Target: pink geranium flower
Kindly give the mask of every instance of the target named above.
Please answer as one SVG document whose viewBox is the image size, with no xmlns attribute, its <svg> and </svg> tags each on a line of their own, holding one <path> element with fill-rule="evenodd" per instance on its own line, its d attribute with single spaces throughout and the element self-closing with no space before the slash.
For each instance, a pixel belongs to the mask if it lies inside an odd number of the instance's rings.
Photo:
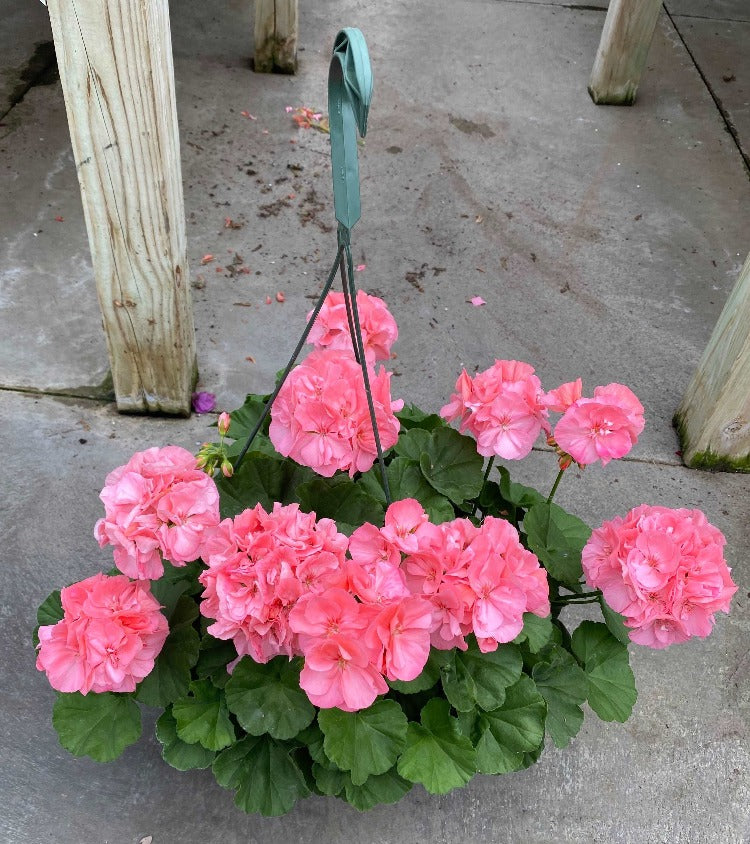
<svg viewBox="0 0 750 844">
<path fill-rule="evenodd" d="M 471 378 L 464 369 L 456 384 L 456 390 L 449 403 L 441 409 L 440 414 L 449 421 L 460 419 L 459 429 L 472 434 L 477 441 L 477 452 L 486 457 L 499 456 L 508 459 L 520 459 L 529 453 L 541 430 L 548 430 L 547 411 L 543 403 L 541 383 L 529 364 L 513 360 L 497 360 L 493 366 Z"/>
<path fill-rule="evenodd" d="M 348 471 L 352 476 L 357 472 L 364 472 L 372 466 L 378 456 L 360 367 L 346 350 L 316 350 L 291 372 L 273 405 L 269 433 L 274 446 L 279 453 L 311 468 L 322 476 L 329 477 L 339 470 Z M 381 445 L 384 450 L 392 446 L 398 438 L 400 424 L 394 413 L 403 407 L 403 401 L 392 401 L 390 394 L 390 374 L 381 368 L 377 373 L 373 370 L 369 375 Z"/>
<path fill-rule="evenodd" d="M 99 574 L 61 590 L 61 599 L 64 617 L 54 625 L 40 626 L 37 669 L 45 671 L 52 687 L 61 692 L 133 692 L 138 683 L 149 674 L 169 632 L 168 624 L 146 581 L 132 581 L 124 576 L 108 576 Z"/>
<path fill-rule="evenodd" d="M 625 516 L 605 523 L 593 533 L 582 554 L 583 567 L 588 583 L 601 590 L 608 604 L 625 617 L 632 641 L 655 648 L 663 648 L 692 636 L 705 637 L 711 632 L 716 611 L 728 612 L 732 595 L 737 590 L 723 556 L 724 537 L 699 510 L 673 509 L 640 505 Z"/>
<path fill-rule="evenodd" d="M 371 364 L 389 359 L 393 343 L 397 340 L 398 332 L 396 322 L 382 299 L 358 289 L 356 300 L 366 361 Z M 327 296 L 308 337 L 308 342 L 320 349 L 324 348 L 341 350 L 353 353 L 353 349 L 343 292 L 331 291 Z M 309 320 L 312 311 L 306 316 Z"/>
<path fill-rule="evenodd" d="M 105 517 L 96 523 L 95 536 L 101 547 L 113 544 L 115 565 L 125 574 L 133 578 L 156 579 L 163 575 L 162 557 L 180 567 L 199 558 L 204 540 L 219 523 L 219 497 L 214 481 L 198 468 L 195 456 L 187 450 L 173 446 L 154 448 L 134 454 L 129 461 L 109 474 L 100 496 L 105 508 Z"/>
<path fill-rule="evenodd" d="M 428 659 L 430 648 L 430 631 L 432 624 L 432 607 L 428 601 L 416 596 L 410 596 L 394 602 L 384 607 L 374 618 L 368 631 L 368 642 L 372 649 L 380 653 L 378 668 L 391 680 L 409 681 L 415 679 L 421 672 Z"/>
</svg>

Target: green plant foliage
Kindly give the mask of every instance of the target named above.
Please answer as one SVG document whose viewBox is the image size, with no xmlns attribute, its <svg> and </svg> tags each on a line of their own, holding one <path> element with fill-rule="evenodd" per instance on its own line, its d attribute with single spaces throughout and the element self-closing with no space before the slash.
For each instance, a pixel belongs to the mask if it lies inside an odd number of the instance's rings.
<svg viewBox="0 0 750 844">
<path fill-rule="evenodd" d="M 166 615 L 167 619 L 171 619 L 180 598 L 186 594 L 196 594 L 200 589 L 197 578 L 203 566 L 197 561 L 181 567 L 174 566 L 165 561 L 164 566 L 164 573 L 160 579 L 151 581 L 151 592 L 162 606 L 162 612 Z M 118 570 L 114 574 L 121 574 Z"/>
<path fill-rule="evenodd" d="M 400 706 L 393 700 L 379 700 L 368 708 L 355 712 L 346 712 L 336 709 L 320 710 L 318 717 L 318 723 L 324 735 L 324 749 L 326 756 L 342 770 L 349 771 L 354 785 L 363 785 L 369 776 L 384 773 L 392 767 L 405 745 L 407 729 L 407 720 Z"/>
<path fill-rule="evenodd" d="M 216 639 L 206 632 L 200 642 L 200 649 L 197 662 L 194 668 L 195 675 L 199 679 L 210 678 L 212 683 L 219 688 L 224 688 L 229 679 L 226 666 L 235 659 L 237 655 L 233 642 Z"/>
<path fill-rule="evenodd" d="M 532 505 L 523 519 L 523 529 L 527 536 L 529 548 L 535 553 L 552 577 L 574 591 L 580 591 L 579 582 L 582 578 L 581 551 L 591 535 L 591 529 L 583 522 L 557 505 L 546 501 Z"/>
<path fill-rule="evenodd" d="M 618 641 L 626 645 L 630 642 L 629 631 L 624 622 L 624 617 L 611 608 L 606 602 L 601 595 L 598 600 L 607 628 Z"/>
<path fill-rule="evenodd" d="M 216 756 L 216 752 L 205 748 L 198 743 L 188 744 L 178 737 L 176 722 L 171 712 L 171 708 L 167 708 L 158 719 L 155 726 L 156 737 L 162 745 L 162 756 L 167 763 L 178 770 L 204 769 L 210 767 Z"/>
<path fill-rule="evenodd" d="M 284 504 L 296 501 L 296 490 L 300 485 L 317 477 L 311 470 L 277 456 L 262 454 L 254 454 L 252 459 L 245 459 L 231 478 L 219 477 L 216 482 L 220 495 L 220 509 L 222 518 L 230 518 L 259 502 L 266 510 L 272 510 L 275 501 Z"/>
<path fill-rule="evenodd" d="M 450 428 L 437 428 L 433 432 L 420 457 L 420 467 L 424 476 L 434 489 L 446 496 L 458 505 L 479 495 L 482 485 L 482 472 L 483 458 L 477 453 L 475 441 Z"/>
<path fill-rule="evenodd" d="M 630 668 L 627 647 L 612 635 L 605 624 L 585 620 L 574 632 L 572 638 L 573 653 L 585 671 L 588 681 L 588 702 L 591 707 L 602 720 L 625 722 L 630 715 L 637 696 L 633 672 Z"/>
<path fill-rule="evenodd" d="M 192 598 L 181 596 L 178 601 L 170 619 L 170 632 L 150 674 L 139 684 L 136 693 L 136 698 L 146 705 L 163 707 L 186 695 L 191 681 L 191 670 L 198 658 L 200 643 L 199 635 L 192 625 L 198 616 L 198 607 Z"/>
<path fill-rule="evenodd" d="M 316 513 L 317 518 L 329 518 L 335 520 L 340 531 L 348 535 L 358 526 L 366 522 L 381 524 L 384 517 L 384 507 L 380 502 L 345 475 L 337 475 L 331 478 L 317 477 L 297 487 L 297 496 L 302 510 Z"/>
<path fill-rule="evenodd" d="M 445 427 L 446 423 L 438 414 L 426 413 L 411 403 L 410 405 L 405 405 L 403 409 L 395 414 L 401 424 L 402 430 L 409 430 L 413 428 L 421 428 L 430 431 L 440 427 Z"/>
<path fill-rule="evenodd" d="M 225 689 L 228 709 L 236 716 L 242 728 L 252 735 L 268 734 L 277 739 L 291 739 L 310 724 L 315 717 L 315 709 L 298 683 L 303 660 L 297 659 L 290 662 L 286 657 L 279 656 L 264 664 L 258 664 L 249 657 L 244 657 L 236 667 Z"/>
<path fill-rule="evenodd" d="M 192 681 L 190 688 L 190 695 L 180 699 L 173 704 L 172 712 L 177 724 L 177 736 L 188 744 L 198 742 L 207 749 L 217 751 L 227 747 L 235 741 L 236 736 L 234 727 L 230 719 L 223 691 L 215 687 L 207 680 Z"/>
<path fill-rule="evenodd" d="M 435 794 L 446 793 L 469 782 L 477 770 L 475 750 L 470 740 L 461 731 L 458 720 L 450 715 L 450 705 L 446 700 L 438 698 L 429 702 L 422 710 L 420 724 L 409 723 L 406 739 L 406 748 L 398 761 L 397 770 L 399 775 L 408 781 L 421 783 L 428 792 Z"/>
<path fill-rule="evenodd" d="M 37 625 L 33 632 L 32 641 L 35 648 L 39 643 L 38 630 L 40 626 L 50 626 L 55 624 L 62 619 L 64 615 L 61 603 L 61 594 L 60 590 L 56 590 L 51 593 L 39 607 L 37 613 Z"/>
<path fill-rule="evenodd" d="M 393 500 L 412 498 L 417 499 L 435 525 L 453 519 L 455 515 L 454 507 L 449 499 L 444 495 L 438 492 L 428 481 L 421 469 L 419 463 L 404 457 L 396 457 L 388 466 L 387 475 Z"/>
<path fill-rule="evenodd" d="M 288 746 L 275 740 L 267 735 L 246 737 L 218 755 L 211 768 L 220 786 L 236 791 L 235 804 L 246 813 L 258 813 L 265 816 L 280 816 L 291 810 L 298 799 L 305 797 L 310 793 L 303 774 L 296 762 L 291 758 Z"/>
<path fill-rule="evenodd" d="M 77 692 L 59 694 L 54 706 L 52 721 L 62 746 L 76 756 L 88 756 L 98 762 L 112 761 L 122 754 L 125 748 L 139 740 L 141 733 L 141 714 L 138 706 L 129 694 L 103 693 L 89 693 L 85 696 Z"/>
<path fill-rule="evenodd" d="M 543 647 L 549 643 L 553 635 L 553 624 L 549 616 L 543 618 L 531 613 L 524 613 L 523 617 L 524 623 L 524 627 L 514 641 L 516 644 L 524 643 L 532 653 L 538 653 Z"/>
<path fill-rule="evenodd" d="M 588 695 L 588 681 L 585 674 L 576 661 L 568 651 L 558 645 L 551 645 L 542 652 L 540 661 L 534 665 L 532 676 L 538 690 L 547 704 L 546 729 L 556 746 L 560 748 L 566 747 L 579 730 L 583 722 L 584 714 L 581 707 Z"/>
</svg>

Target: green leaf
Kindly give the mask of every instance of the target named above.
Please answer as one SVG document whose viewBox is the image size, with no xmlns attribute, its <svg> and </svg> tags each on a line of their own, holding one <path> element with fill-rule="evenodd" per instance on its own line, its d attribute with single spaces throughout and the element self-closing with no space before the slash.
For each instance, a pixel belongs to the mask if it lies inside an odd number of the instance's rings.
<svg viewBox="0 0 750 844">
<path fill-rule="evenodd" d="M 546 704 L 530 677 L 522 675 L 520 680 L 507 690 L 504 704 L 496 710 L 483 713 L 480 717 L 481 737 L 477 745 L 477 767 L 483 773 L 503 773 L 523 767 L 523 754 L 536 749 L 543 742 L 546 710 Z"/>
<path fill-rule="evenodd" d="M 351 778 L 348 773 L 334 767 L 326 767 L 314 761 L 312 768 L 312 772 L 317 787 L 324 795 L 333 796 L 339 796 L 344 790 L 346 785 L 351 783 Z"/>
<path fill-rule="evenodd" d="M 322 709 L 318 715 L 318 723 L 325 736 L 324 749 L 327 756 L 341 769 L 351 772 L 352 782 L 361 786 L 370 775 L 383 773 L 393 766 L 398 756 L 404 747 L 408 722 L 399 704 L 391 700 L 378 700 L 369 708 L 353 712 L 346 712 L 336 709 Z"/>
<path fill-rule="evenodd" d="M 63 747 L 75 756 L 88 756 L 97 762 L 109 762 L 120 756 L 126 747 L 136 742 L 141 734 L 141 710 L 129 694 L 89 692 L 86 696 L 76 692 L 60 694 L 54 704 L 52 722 Z"/>
<path fill-rule="evenodd" d="M 229 663 L 237 658 L 237 653 L 233 642 L 217 639 L 209 634 L 204 634 L 200 642 L 200 649 L 198 659 L 195 668 L 195 674 L 199 679 L 210 678 L 213 684 L 219 688 L 224 688 L 229 679 L 226 667 Z"/>
<path fill-rule="evenodd" d="M 276 739 L 291 739 L 312 722 L 315 716 L 315 708 L 299 685 L 301 660 L 289 661 L 285 656 L 279 656 L 264 664 L 258 664 L 249 657 L 244 657 L 236 667 L 225 689 L 228 708 L 236 717 L 242 727 L 252 735 L 269 734 Z"/>
<path fill-rule="evenodd" d="M 172 712 L 177 724 L 177 736 L 187 743 L 199 743 L 208 750 L 220 750 L 232 744 L 235 740 L 235 731 L 228 713 L 223 691 L 213 686 L 209 680 L 198 680 L 192 682 L 190 686 L 191 695 L 174 702 Z"/>
<path fill-rule="evenodd" d="M 437 414 L 430 414 L 426 413 L 414 405 L 410 404 L 405 406 L 401 411 L 395 414 L 401 424 L 402 429 L 407 430 L 415 428 L 419 428 L 431 431 L 437 428 L 446 426 L 446 422 Z"/>
<path fill-rule="evenodd" d="M 418 677 L 410 681 L 387 680 L 390 687 L 404 694 L 414 694 L 431 689 L 440 679 L 441 666 L 453 661 L 453 655 L 452 651 L 439 650 L 435 648 L 431 648 L 426 664 Z"/>
<path fill-rule="evenodd" d="M 458 651 L 451 651 L 452 659 L 441 666 L 441 681 L 444 694 L 452 706 L 459 712 L 468 712 L 475 708 L 477 696 L 477 687 L 468 667 L 458 656 Z"/>
<path fill-rule="evenodd" d="M 552 577 L 564 584 L 574 591 L 580 591 L 579 582 L 583 574 L 581 562 L 581 551 L 591 535 L 591 529 L 582 521 L 553 503 L 543 502 L 532 506 L 525 516 L 523 522 L 523 529 L 527 536 L 529 548 L 535 553 Z"/>
<path fill-rule="evenodd" d="M 630 715 L 637 696 L 633 673 L 630 667 L 627 647 L 610 633 L 605 624 L 585 621 L 574 632 L 572 638 L 573 653 L 582 665 L 588 679 L 588 701 L 590 706 L 602 720 L 625 722 Z"/>
<path fill-rule="evenodd" d="M 505 699 L 506 690 L 517 682 L 521 676 L 523 665 L 520 649 L 514 644 L 500 644 L 495 652 L 481 653 L 475 638 L 471 636 L 468 642 L 468 648 L 465 652 L 456 651 L 456 661 L 463 664 L 466 673 L 471 676 L 474 684 L 474 700 L 482 710 L 492 710 L 502 705 Z"/>
<path fill-rule="evenodd" d="M 280 456 L 273 457 L 268 455 L 253 452 L 248 454 L 231 478 L 219 477 L 216 482 L 220 497 L 220 510 L 222 518 L 230 518 L 259 503 L 267 510 L 271 510 L 275 501 L 286 504 L 296 501 L 296 489 L 303 483 L 316 477 L 312 471 Z"/>
<path fill-rule="evenodd" d="M 626 645 L 630 642 L 630 631 L 624 622 L 624 616 L 612 609 L 600 595 L 599 600 L 600 607 L 607 627 L 614 637 L 620 642 Z"/>
<path fill-rule="evenodd" d="M 365 521 L 377 525 L 382 524 L 384 517 L 384 509 L 381 503 L 370 495 L 358 484 L 345 475 L 339 474 L 329 478 L 316 478 L 299 486 L 297 490 L 298 499 L 302 510 L 316 513 L 317 518 L 329 518 L 335 520 L 340 531 L 349 534 Z"/>
<path fill-rule="evenodd" d="M 532 613 L 524 613 L 523 617 L 524 623 L 523 629 L 513 641 L 518 644 L 525 641 L 528 648 L 531 653 L 538 653 L 543 647 L 549 643 L 553 635 L 553 625 L 550 616 L 542 618 Z"/>
<path fill-rule="evenodd" d="M 325 755 L 323 746 L 324 742 L 324 736 L 317 723 L 313 722 L 295 737 L 296 742 L 302 743 L 307 749 L 313 761 L 325 767 L 337 767 Z"/>
<path fill-rule="evenodd" d="M 162 756 L 167 763 L 178 770 L 204 769 L 210 767 L 216 755 L 215 751 L 207 750 L 199 744 L 189 744 L 183 741 L 178 737 L 176 723 L 170 708 L 167 708 L 157 720 L 155 730 L 157 738 L 162 745 Z"/>
<path fill-rule="evenodd" d="M 430 432 L 420 428 L 415 428 L 405 433 L 401 434 L 397 442 L 394 447 L 394 451 L 398 456 L 410 459 L 418 463 L 422 453 L 427 451 L 427 445 L 430 440 Z"/>
<path fill-rule="evenodd" d="M 345 796 L 347 801 L 359 811 L 367 811 L 380 804 L 389 804 L 397 802 L 412 788 L 412 783 L 400 776 L 394 767 L 382 774 L 370 776 L 362 785 L 356 786 L 347 775 L 345 787 Z"/>
<path fill-rule="evenodd" d="M 411 782 L 419 782 L 432 794 L 446 793 L 469 782 L 476 771 L 476 755 L 471 742 L 461 731 L 457 719 L 450 716 L 450 704 L 441 697 L 430 701 L 421 712 L 421 724 L 409 723 L 406 741 L 406 748 L 398 761 L 397 770 L 400 775 Z"/>
<path fill-rule="evenodd" d="M 434 525 L 451 520 L 455 517 L 453 506 L 448 498 L 435 490 L 427 480 L 423 474 L 418 463 L 403 457 L 396 457 L 387 468 L 387 473 L 391 494 L 393 501 L 409 498 L 417 499 L 427 513 L 430 520 Z"/>
<path fill-rule="evenodd" d="M 183 595 L 198 593 L 200 587 L 198 577 L 203 568 L 202 564 L 198 561 L 193 562 L 181 567 L 175 566 L 165 561 L 164 566 L 164 573 L 160 579 L 151 581 L 151 592 L 161 605 L 164 614 L 170 622 L 178 602 Z"/>
<path fill-rule="evenodd" d="M 153 670 L 138 685 L 135 697 L 141 702 L 150 706 L 163 707 L 186 695 L 191 681 L 191 670 L 198 658 L 200 641 L 197 631 L 191 626 L 198 613 L 198 607 L 192 598 L 181 596 L 178 601 L 170 623 L 171 629 L 163 647 L 156 660 Z"/>
<path fill-rule="evenodd" d="M 436 429 L 432 434 L 420 458 L 420 467 L 427 480 L 434 488 L 457 504 L 475 497 L 479 495 L 482 485 L 483 458 L 477 453 L 475 441 L 448 427 Z"/>
<path fill-rule="evenodd" d="M 49 595 L 39 607 L 37 613 L 37 626 L 34 630 L 33 635 L 33 644 L 35 648 L 39 644 L 38 629 L 41 626 L 51 626 L 63 619 L 64 615 L 61 603 L 61 594 L 60 590 L 55 590 Z"/>
<path fill-rule="evenodd" d="M 310 793 L 301 770 L 294 760 L 290 757 L 288 745 L 281 744 L 268 736 L 248 736 L 216 756 L 212 769 L 218 783 L 224 787 L 236 790 L 235 804 L 246 813 L 259 813 L 265 816 L 280 816 L 291 810 L 298 799 L 305 797 Z"/>
<path fill-rule="evenodd" d="M 552 645 L 543 654 L 544 659 L 535 665 L 532 672 L 533 679 L 547 706 L 546 730 L 558 748 L 566 747 L 579 730 L 583 722 L 584 714 L 581 705 L 585 702 L 588 692 L 588 682 L 585 674 L 573 657 L 568 651 L 561 647 Z"/>
<path fill-rule="evenodd" d="M 524 509 L 528 509 L 535 505 L 546 501 L 545 497 L 534 488 L 525 486 L 511 481 L 509 472 L 507 468 L 502 466 L 497 468 L 501 476 L 499 484 L 500 493 L 506 501 L 513 505 Z"/>
<path fill-rule="evenodd" d="M 248 394 L 242 406 L 230 414 L 231 421 L 227 437 L 233 439 L 244 442 L 250 434 L 261 417 L 269 396 L 265 396 L 253 394 Z M 263 423 L 260 433 L 267 435 L 270 422 L 270 414 Z"/>
</svg>

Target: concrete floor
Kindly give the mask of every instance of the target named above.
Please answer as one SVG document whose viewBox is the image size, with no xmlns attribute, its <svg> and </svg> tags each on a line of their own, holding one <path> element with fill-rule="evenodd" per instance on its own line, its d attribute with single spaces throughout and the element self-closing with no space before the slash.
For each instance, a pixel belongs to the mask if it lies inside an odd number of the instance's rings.
<svg viewBox="0 0 750 844">
<path fill-rule="evenodd" d="M 317 0 L 300 6 L 300 70 L 296 77 L 254 75 L 249 68 L 252 7 L 243 0 L 214 4 L 173 0 L 172 23 L 201 388 L 217 393 L 220 408 L 234 408 L 248 391 L 266 391 L 291 350 L 335 252 L 326 136 L 294 127 L 285 105 L 323 108 L 332 38 L 342 25 L 359 26 L 367 38 L 376 78 L 367 142 L 360 154 L 364 213 L 353 240 L 360 285 L 386 298 L 400 325 L 394 393 L 434 410 L 444 403 L 461 366 L 485 368 L 497 356 L 531 361 L 547 388 L 582 375 L 586 388 L 616 380 L 630 384 L 646 406 L 647 428 L 630 458 L 565 482 L 560 501 L 593 525 L 644 502 L 701 507 L 728 538 L 727 558 L 740 585 L 731 616 L 720 618 L 712 638 L 662 652 L 632 651 L 640 698 L 627 725 L 603 724 L 590 714 L 579 737 L 564 752 L 551 748 L 533 769 L 501 778 L 478 777 L 463 790 L 437 799 L 416 788 L 400 804 L 363 815 L 332 799 L 310 798 L 280 821 L 243 816 L 207 771 L 181 774 L 165 766 L 147 722 L 144 738 L 111 765 L 75 759 L 60 748 L 50 722 L 53 694 L 34 667 L 30 636 L 37 604 L 53 589 L 111 565 L 91 536 L 104 475 L 138 449 L 171 442 L 193 448 L 205 437 L 206 417 L 177 420 L 120 417 L 107 401 L 60 396 L 73 391 L 94 397 L 108 370 L 61 90 L 43 71 L 49 27 L 42 4 L 0 0 L 4 23 L 0 41 L 0 399 L 5 461 L 0 529 L 7 538 L 3 545 L 0 767 L 0 841 L 14 844 L 93 842 L 173 844 L 326 841 L 551 844 L 570 842 L 733 844 L 750 841 L 750 577 L 749 476 L 697 473 L 682 467 L 670 421 L 750 247 L 750 185 L 743 156 L 750 152 L 750 14 L 746 0 L 667 0 L 634 108 L 595 107 L 585 90 L 605 11 L 566 1 L 460 0 L 413 3 Z M 549 456 L 538 452 L 514 471 L 518 479 L 547 486 L 554 475 Z M 239 255 L 251 273 L 216 272 Z M 467 303 L 477 294 L 488 303 L 479 309 Z M 286 303 L 264 304 L 281 289 Z M 201 268 L 207 251 L 222 259 Z M 41 61 L 23 78 L 35 50 Z M 224 229 L 226 216 L 243 227 Z"/>
</svg>

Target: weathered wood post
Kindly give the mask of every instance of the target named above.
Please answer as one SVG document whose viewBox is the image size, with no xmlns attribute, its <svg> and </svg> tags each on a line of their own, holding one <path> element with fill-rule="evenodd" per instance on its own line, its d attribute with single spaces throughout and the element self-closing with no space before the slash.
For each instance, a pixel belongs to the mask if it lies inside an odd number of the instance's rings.
<svg viewBox="0 0 750 844">
<path fill-rule="evenodd" d="M 684 463 L 694 468 L 750 471 L 750 255 L 748 257 L 739 278 L 718 320 L 703 356 L 675 416 L 675 424 L 679 432 Z"/>
<path fill-rule="evenodd" d="M 595 104 L 631 105 L 635 102 L 638 87 L 661 8 L 661 0 L 610 0 L 599 46 L 595 58 L 588 89 Z"/>
<path fill-rule="evenodd" d="M 187 416 L 195 377 L 195 342 L 186 251 L 185 226 L 168 7 L 168 0 L 49 0 L 48 4 L 74 154 L 79 179 L 99 301 L 105 329 L 118 409 L 125 412 L 162 412 Z"/>
<path fill-rule="evenodd" d="M 271 72 L 275 70 L 282 73 L 292 74 L 296 72 L 297 62 L 298 16 L 298 0 L 255 0 L 254 45 L 254 68 L 256 72 Z"/>
</svg>

